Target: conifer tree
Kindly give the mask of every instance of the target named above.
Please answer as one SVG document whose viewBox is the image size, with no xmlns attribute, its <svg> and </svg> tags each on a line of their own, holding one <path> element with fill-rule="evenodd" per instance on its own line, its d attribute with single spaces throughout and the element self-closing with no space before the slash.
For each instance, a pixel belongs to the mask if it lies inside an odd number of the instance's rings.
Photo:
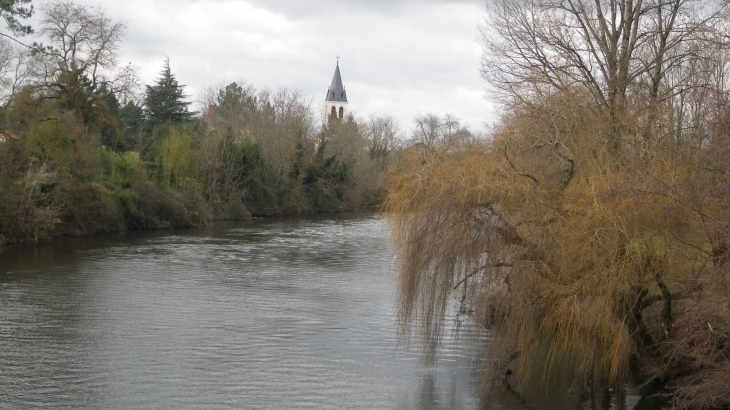
<svg viewBox="0 0 730 410">
<path fill-rule="evenodd" d="M 121 109 L 119 113 L 120 128 L 128 143 L 126 148 L 136 151 L 139 151 L 142 147 L 144 131 L 144 111 L 142 106 L 133 101 L 128 101 Z"/>
<path fill-rule="evenodd" d="M 183 86 L 179 85 L 170 69 L 169 59 L 166 59 L 165 64 L 160 77 L 155 85 L 151 86 L 146 86 L 146 93 L 144 101 L 145 107 L 145 113 L 150 127 L 152 128 L 165 123 L 181 123 L 191 118 L 194 113 L 187 110 L 190 102 L 184 101 L 185 95 L 183 91 Z"/>
<path fill-rule="evenodd" d="M 30 0 L 0 0 L 0 16 L 5 21 L 8 28 L 16 35 L 20 36 L 33 33 L 33 30 L 30 25 L 23 25 L 19 19 L 29 19 L 33 14 L 34 10 Z M 8 35 L 0 33 L 1 36 L 10 37 Z"/>
</svg>

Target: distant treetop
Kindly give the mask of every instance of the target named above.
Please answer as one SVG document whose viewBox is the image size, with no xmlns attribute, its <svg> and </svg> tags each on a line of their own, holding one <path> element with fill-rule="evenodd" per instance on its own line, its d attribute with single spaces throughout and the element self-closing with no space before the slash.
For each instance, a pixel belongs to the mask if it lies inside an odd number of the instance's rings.
<svg viewBox="0 0 730 410">
<path fill-rule="evenodd" d="M 190 102 L 184 101 L 185 95 L 183 91 L 183 86 L 179 85 L 177 81 L 170 71 L 169 58 L 165 61 L 163 69 L 155 85 L 150 86 L 146 86 L 146 94 L 144 99 L 145 111 L 149 124 L 153 127 L 167 122 L 176 123 L 182 122 L 191 118 L 194 113 L 187 110 Z"/>
</svg>

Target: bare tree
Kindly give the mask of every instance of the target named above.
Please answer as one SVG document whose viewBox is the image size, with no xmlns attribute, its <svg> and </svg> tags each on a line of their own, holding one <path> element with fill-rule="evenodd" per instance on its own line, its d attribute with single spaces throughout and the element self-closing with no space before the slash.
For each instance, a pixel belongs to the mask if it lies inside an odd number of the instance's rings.
<svg viewBox="0 0 730 410">
<path fill-rule="evenodd" d="M 310 107 L 310 103 L 300 91 L 283 88 L 273 92 L 263 91 L 258 94 L 257 103 L 259 107 L 259 114 L 256 118 L 251 129 L 253 140 L 261 146 L 263 159 L 277 172 L 278 176 L 286 180 L 293 171 L 297 163 L 297 157 L 302 147 L 313 143 L 315 132 L 315 118 Z"/>
<path fill-rule="evenodd" d="M 77 111 L 86 124 L 90 119 L 91 113 L 89 109 L 94 103 L 112 94 L 131 98 L 137 86 L 136 70 L 130 65 L 119 68 L 118 49 L 126 29 L 125 23 L 108 17 L 105 12 L 97 8 L 79 5 L 66 1 L 45 4 L 41 10 L 40 33 L 48 39 L 51 45 L 42 55 L 43 65 L 39 74 L 41 86 L 47 88 L 52 95 L 66 103 L 69 109 Z"/>
<path fill-rule="evenodd" d="M 643 103 L 640 109 L 647 112 L 649 135 L 654 131 L 658 118 L 657 107 L 662 102 L 679 92 L 694 85 L 690 76 L 674 75 L 671 87 L 666 86 L 667 77 L 704 56 L 697 52 L 711 45 L 714 49 L 722 37 L 726 3 L 721 1 L 696 2 L 688 0 L 495 0 L 488 9 L 486 24 L 480 30 L 480 39 L 485 49 L 481 74 L 512 106 L 528 104 L 556 92 L 580 88 L 590 95 L 594 105 L 605 114 L 614 128 L 609 138 L 616 149 L 626 132 L 626 123 L 637 116 L 627 114 L 628 104 L 634 112 L 639 97 Z"/>
<path fill-rule="evenodd" d="M 31 80 L 33 67 L 33 60 L 28 50 L 12 43 L 4 38 L 0 38 L 0 106 L 5 112 L 15 98 L 25 86 L 29 84 Z M 0 130 L 6 126 L 3 115 L 3 121 L 0 125 Z"/>
<path fill-rule="evenodd" d="M 451 114 L 447 114 L 442 118 L 433 114 L 428 114 L 416 117 L 414 130 L 412 132 L 412 143 L 420 145 L 430 150 L 438 149 L 447 150 L 451 149 L 472 137 L 471 132 L 461 125 L 460 120 Z"/>
<path fill-rule="evenodd" d="M 443 136 L 442 131 L 443 124 L 440 118 L 433 114 L 428 114 L 426 115 L 417 116 L 415 120 L 415 127 L 412 134 L 412 139 L 414 143 L 423 145 L 424 147 L 431 148 L 435 148 L 441 141 Z"/>
<path fill-rule="evenodd" d="M 361 127 L 369 139 L 369 152 L 372 159 L 380 159 L 381 161 L 392 151 L 396 148 L 398 138 L 400 133 L 398 121 L 392 117 L 379 117 L 371 115 Z"/>
</svg>

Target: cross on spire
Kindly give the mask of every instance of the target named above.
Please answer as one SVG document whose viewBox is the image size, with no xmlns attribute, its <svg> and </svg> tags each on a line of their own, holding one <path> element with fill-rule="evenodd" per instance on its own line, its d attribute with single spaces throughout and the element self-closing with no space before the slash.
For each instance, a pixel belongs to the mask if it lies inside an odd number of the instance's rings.
<svg viewBox="0 0 730 410">
<path fill-rule="evenodd" d="M 340 56 L 338 55 L 336 56 L 337 62 L 337 66 L 339 63 Z"/>
</svg>

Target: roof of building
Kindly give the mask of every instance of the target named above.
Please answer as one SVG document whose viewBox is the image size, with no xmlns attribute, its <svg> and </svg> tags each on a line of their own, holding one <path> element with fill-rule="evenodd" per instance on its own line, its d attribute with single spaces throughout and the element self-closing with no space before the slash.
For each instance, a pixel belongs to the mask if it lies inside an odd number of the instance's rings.
<svg viewBox="0 0 730 410">
<path fill-rule="evenodd" d="M 343 85 L 340 73 L 339 64 L 338 62 L 336 68 L 332 81 L 327 94 L 326 101 L 343 102 L 347 102 L 346 92 Z"/>
</svg>

